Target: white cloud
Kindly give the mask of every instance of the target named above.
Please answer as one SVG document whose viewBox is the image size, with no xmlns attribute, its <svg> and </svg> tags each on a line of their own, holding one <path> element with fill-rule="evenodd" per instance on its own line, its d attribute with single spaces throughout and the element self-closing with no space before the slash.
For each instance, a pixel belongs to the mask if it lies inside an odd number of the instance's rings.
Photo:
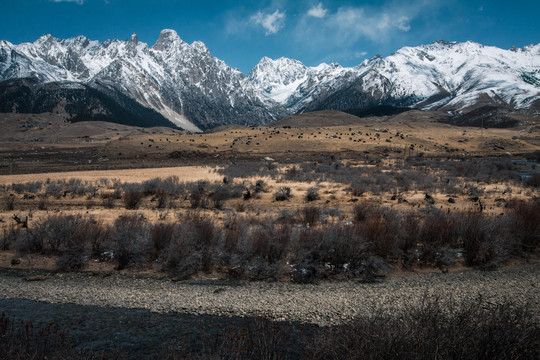
<svg viewBox="0 0 540 360">
<path fill-rule="evenodd" d="M 63 2 L 74 2 L 80 5 L 81 5 L 87 0 L 50 0 L 56 3 Z"/>
<path fill-rule="evenodd" d="M 386 6 L 375 7 L 371 6 L 343 6 L 334 11 L 323 8 L 322 2 L 312 8 L 301 18 L 296 27 L 295 39 L 302 44 L 314 48 L 333 48 L 351 45 L 360 41 L 367 40 L 377 43 L 385 43 L 398 34 L 409 32 L 412 28 L 411 21 L 426 9 L 426 2 L 421 0 L 413 1 L 406 6 L 394 3 L 390 3 Z M 325 15 L 315 22 L 314 15 L 323 15 L 323 10 Z"/>
<path fill-rule="evenodd" d="M 398 28 L 399 29 L 405 32 L 407 32 L 411 29 L 410 22 L 409 24 L 410 19 L 406 16 L 403 16 L 398 19 L 396 24 Z"/>
<path fill-rule="evenodd" d="M 312 8 L 307 12 L 307 16 L 318 18 L 323 18 L 325 17 L 327 13 L 327 9 L 323 8 L 322 3 L 319 3 L 318 5 Z"/>
<path fill-rule="evenodd" d="M 264 13 L 261 11 L 259 11 L 255 14 L 251 16 L 250 20 L 255 24 L 260 25 L 265 29 L 266 35 L 275 34 L 282 28 L 284 27 L 285 19 L 285 13 L 277 10 L 273 13 Z"/>
</svg>

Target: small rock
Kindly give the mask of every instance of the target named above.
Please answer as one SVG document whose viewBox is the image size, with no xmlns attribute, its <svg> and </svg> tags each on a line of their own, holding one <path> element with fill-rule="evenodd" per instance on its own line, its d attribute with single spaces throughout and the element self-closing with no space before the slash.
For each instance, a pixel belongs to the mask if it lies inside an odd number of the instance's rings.
<svg viewBox="0 0 540 360">
<path fill-rule="evenodd" d="M 11 265 L 19 265 L 21 263 L 21 259 L 19 258 L 14 258 L 12 259 L 11 260 Z"/>
</svg>

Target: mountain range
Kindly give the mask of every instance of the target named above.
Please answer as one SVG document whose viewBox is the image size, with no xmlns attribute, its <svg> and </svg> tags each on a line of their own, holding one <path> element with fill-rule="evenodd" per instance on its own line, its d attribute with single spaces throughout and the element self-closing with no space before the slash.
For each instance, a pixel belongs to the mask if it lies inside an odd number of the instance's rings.
<svg viewBox="0 0 540 360">
<path fill-rule="evenodd" d="M 0 40 L 0 112 L 37 113 L 49 112 L 69 115 L 70 121 L 103 120 L 138 126 L 175 126 L 195 132 L 227 124 L 256 125 L 265 124 L 292 114 L 321 110 L 356 111 L 380 106 L 403 107 L 440 111 L 451 114 L 466 114 L 486 106 L 512 110 L 519 109 L 540 110 L 540 44 L 506 50 L 473 42 L 460 43 L 441 41 L 415 47 L 404 47 L 387 57 L 376 56 L 354 67 L 343 67 L 335 63 L 309 67 L 297 60 L 282 58 L 274 60 L 264 57 L 247 76 L 212 55 L 204 43 L 197 41 L 190 44 L 183 41 L 174 30 L 163 30 L 153 46 L 139 41 L 134 33 L 128 40 L 92 41 L 83 36 L 67 39 L 58 39 L 46 34 L 33 43 L 14 44 Z"/>
</svg>

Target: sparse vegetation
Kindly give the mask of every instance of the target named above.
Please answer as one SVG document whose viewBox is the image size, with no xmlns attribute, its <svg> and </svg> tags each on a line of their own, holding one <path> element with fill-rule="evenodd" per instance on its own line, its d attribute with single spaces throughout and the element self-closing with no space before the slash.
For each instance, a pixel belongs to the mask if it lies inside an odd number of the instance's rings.
<svg viewBox="0 0 540 360">
<path fill-rule="evenodd" d="M 290 187 L 281 187 L 275 192 L 274 193 L 274 199 L 277 201 L 284 201 L 290 199 L 291 195 L 291 191 Z"/>
</svg>

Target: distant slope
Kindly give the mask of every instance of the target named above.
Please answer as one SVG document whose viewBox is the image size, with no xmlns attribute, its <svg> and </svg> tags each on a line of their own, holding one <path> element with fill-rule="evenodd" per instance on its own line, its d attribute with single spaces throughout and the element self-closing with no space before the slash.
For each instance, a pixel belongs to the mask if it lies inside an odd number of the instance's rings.
<svg viewBox="0 0 540 360">
<path fill-rule="evenodd" d="M 286 117 L 269 125 L 279 127 L 287 126 L 294 127 L 317 127 L 336 126 L 355 125 L 363 122 L 363 120 L 356 116 L 339 111 L 327 110 L 322 111 L 310 112 Z"/>
<path fill-rule="evenodd" d="M 0 82 L 0 112 L 6 113 L 13 112 L 27 114 L 51 113 L 68 115 L 71 122 L 86 121 L 107 121 L 132 126 L 148 127 L 163 126 L 172 126 L 171 122 L 154 110 L 144 107 L 132 99 L 120 93 L 111 90 L 107 94 L 94 88 L 76 83 L 63 83 L 53 82 L 41 85 L 36 79 L 29 79 L 17 79 Z"/>
</svg>

